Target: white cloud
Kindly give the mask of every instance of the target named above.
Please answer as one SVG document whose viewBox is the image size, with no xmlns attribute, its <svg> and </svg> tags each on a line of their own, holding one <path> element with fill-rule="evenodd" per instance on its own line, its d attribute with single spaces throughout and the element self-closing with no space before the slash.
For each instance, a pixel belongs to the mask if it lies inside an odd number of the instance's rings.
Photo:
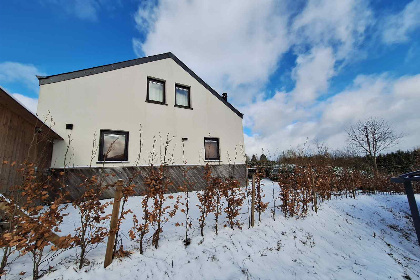
<svg viewBox="0 0 420 280">
<path fill-rule="evenodd" d="M 141 1 L 138 9 L 134 17 L 136 24 L 137 29 L 141 32 L 148 32 L 153 28 L 153 24 L 155 23 L 158 11 L 156 3 L 153 1 Z M 141 45 L 137 47 L 141 48 Z"/>
<path fill-rule="evenodd" d="M 337 60 L 345 59 L 356 50 L 356 48 L 364 39 L 366 29 L 373 23 L 372 13 L 368 6 L 368 1 L 360 0 L 342 0 L 338 1 L 324 0 L 308 1 L 303 11 L 297 16 L 292 25 L 293 40 L 295 44 L 309 44 L 313 46 L 333 46 L 337 54 Z"/>
<path fill-rule="evenodd" d="M 142 49 L 142 43 L 139 39 L 135 38 L 133 38 L 132 41 L 133 48 L 134 52 L 137 57 L 141 57 L 143 56 Z"/>
<path fill-rule="evenodd" d="M 31 64 L 25 64 L 14 62 L 4 62 L 0 64 L 0 84 L 3 86 L 7 85 L 9 88 L 15 85 L 23 84 L 31 91 L 38 94 L 39 90 L 38 80 L 35 75 L 47 75 L 38 70 L 38 68 Z M 10 94 L 29 110 L 35 114 L 37 110 L 38 98 L 33 98 L 17 93 Z"/>
<path fill-rule="evenodd" d="M 331 79 L 340 73 L 343 66 L 363 58 L 363 46 L 368 28 L 377 27 L 375 18 L 368 1 L 356 0 L 331 1 L 325 0 L 308 0 L 300 11 L 295 1 L 223 1 L 219 0 L 208 2 L 193 0 L 172 1 L 163 0 L 157 5 L 140 6 L 135 18 L 137 27 L 146 40 L 133 39 L 133 47 L 137 55 L 148 55 L 172 51 L 198 74 L 219 92 L 228 91 L 232 102 L 245 114 L 244 125 L 252 130 L 252 136 L 244 136 L 247 153 L 261 153 L 261 149 L 275 153 L 291 148 L 310 140 L 320 140 L 332 148 L 343 148 L 346 144 L 345 128 L 353 122 L 372 116 L 383 117 L 401 131 L 411 126 L 416 127 L 417 131 L 406 137 L 398 147 L 408 149 L 418 144 L 420 117 L 416 117 L 414 106 L 419 100 L 417 90 L 420 76 L 394 78 L 387 74 L 356 77 L 350 87 L 326 99 Z M 279 90 L 271 96 L 263 90 L 268 80 L 282 62 L 281 58 L 287 51 L 297 55 L 296 65 L 291 72 L 291 79 L 296 83 L 292 90 Z M 412 31 L 410 26 L 403 34 Z"/>
<path fill-rule="evenodd" d="M 232 102 L 238 106 L 248 104 L 262 94 L 262 89 L 279 64 L 284 53 L 291 50 L 298 54 L 297 67 L 294 71 L 294 77 L 300 88 L 296 91 L 307 101 L 311 101 L 328 89 L 328 81 L 335 73 L 334 69 L 337 61 L 353 60 L 358 47 L 363 41 L 366 29 L 373 23 L 372 14 L 366 1 L 358 0 L 329 1 L 325 0 L 308 1 L 299 12 L 297 2 L 268 0 L 259 2 L 247 1 L 225 1 L 219 0 L 208 2 L 196 0 L 186 0 L 176 1 L 162 0 L 157 4 L 142 1 L 135 16 L 136 27 L 145 37 L 144 41 L 133 37 L 133 49 L 138 56 L 155 54 L 172 51 L 219 92 L 228 91 Z M 313 69 L 319 72 L 311 74 L 312 80 L 302 75 Z M 307 48 L 312 49 L 312 55 L 304 54 Z"/>
<path fill-rule="evenodd" d="M 396 14 L 390 15 L 383 20 L 383 41 L 389 44 L 405 42 L 408 40 L 408 35 L 420 26 L 420 0 L 413 0 L 412 2 L 408 3 L 404 9 L 400 12 Z"/>
<path fill-rule="evenodd" d="M 46 75 L 38 70 L 34 65 L 30 64 L 25 64 L 14 62 L 4 62 L 0 64 L 0 83 L 21 83 L 34 92 L 38 92 L 38 80 L 35 75 Z"/>
<path fill-rule="evenodd" d="M 320 103 L 313 107 L 304 109 L 304 113 L 295 107 L 291 109 L 285 100 L 276 98 L 251 105 L 254 121 L 253 130 L 257 134 L 251 137 L 247 136 L 245 145 L 248 153 L 260 153 L 261 148 L 274 152 L 295 148 L 298 144 L 302 144 L 307 140 L 318 140 L 325 143 L 329 147 L 333 149 L 340 149 L 345 148 L 347 135 L 345 129 L 359 120 L 363 120 L 372 116 L 385 119 L 397 132 L 405 133 L 406 135 L 395 148 L 404 149 L 410 149 L 419 145 L 420 131 L 420 118 L 417 105 L 419 101 L 420 75 L 401 77 L 396 79 L 384 74 L 385 75 L 358 76 L 349 88 Z M 289 108 L 289 112 L 281 112 L 282 108 Z M 281 108 L 276 112 L 269 108 Z M 276 127 L 277 119 L 281 124 Z M 275 115 L 270 116 L 270 112 Z M 266 107 L 269 112 L 265 111 Z"/>
<path fill-rule="evenodd" d="M 292 76 L 296 81 L 296 86 L 292 94 L 296 103 L 306 103 L 315 101 L 321 94 L 327 91 L 330 79 L 334 76 L 335 72 L 334 70 L 335 58 L 331 48 L 315 48 L 308 54 L 303 54 L 298 57 L 296 62 L 297 64 L 293 71 Z"/>
<path fill-rule="evenodd" d="M 99 4 L 97 1 L 91 0 L 75 0 L 71 5 L 72 9 L 70 9 L 76 16 L 82 19 L 95 20 L 97 20 L 98 14 L 97 16 L 97 11 Z"/>
<path fill-rule="evenodd" d="M 38 100 L 37 98 L 32 98 L 16 93 L 15 93 L 11 95 L 30 111 L 35 114 L 36 114 L 37 110 Z"/>
<path fill-rule="evenodd" d="M 162 0 L 157 7 L 146 7 L 141 6 L 135 18 L 139 29 L 144 31 L 144 26 L 149 28 L 145 42 L 142 44 L 137 40 L 132 41 L 136 54 L 144 53 L 149 55 L 171 51 L 195 71 L 198 75 L 203 77 L 207 82 L 218 90 L 229 91 L 229 95 L 237 104 L 249 102 L 254 96 L 259 87 L 264 84 L 275 69 L 278 61 L 282 54 L 289 49 L 290 45 L 287 32 L 288 15 L 284 12 L 282 6 L 275 0 L 259 1 L 226 1 L 222 0 L 208 1 L 176 1 Z"/>
<path fill-rule="evenodd" d="M 243 108 L 244 114 L 244 122 L 245 126 L 254 128 L 252 129 L 265 137 L 273 131 L 278 130 L 291 123 L 296 118 L 302 117 L 305 114 L 297 106 L 290 101 L 290 96 L 284 92 L 277 92 L 272 98 L 265 100 L 261 100 L 254 103 Z"/>
</svg>

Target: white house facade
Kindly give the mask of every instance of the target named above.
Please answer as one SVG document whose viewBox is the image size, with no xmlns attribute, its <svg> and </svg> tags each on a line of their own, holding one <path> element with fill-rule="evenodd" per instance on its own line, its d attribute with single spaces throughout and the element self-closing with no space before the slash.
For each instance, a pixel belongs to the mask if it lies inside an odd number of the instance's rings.
<svg viewBox="0 0 420 280">
<path fill-rule="evenodd" d="M 64 140 L 55 140 L 51 164 L 51 168 L 112 167 L 159 165 L 163 163 L 170 165 L 203 165 L 207 163 L 219 165 L 245 165 L 245 159 L 242 114 L 229 103 L 226 96 L 221 96 L 216 92 L 175 56 L 172 52 L 63 74 L 39 77 L 40 90 L 37 114 L 41 119 L 46 121 Z"/>
</svg>

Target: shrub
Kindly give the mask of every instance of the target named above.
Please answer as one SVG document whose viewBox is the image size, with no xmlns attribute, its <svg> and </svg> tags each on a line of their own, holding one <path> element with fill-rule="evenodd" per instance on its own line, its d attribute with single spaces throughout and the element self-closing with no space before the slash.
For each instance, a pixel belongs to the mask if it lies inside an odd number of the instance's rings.
<svg viewBox="0 0 420 280">
<path fill-rule="evenodd" d="M 112 202 L 105 202 L 100 200 L 104 192 L 108 187 L 103 185 L 102 177 L 93 176 L 89 178 L 85 178 L 84 182 L 79 187 L 85 190 L 83 193 L 78 199 L 74 200 L 72 204 L 74 208 L 78 210 L 80 217 L 80 226 L 75 229 L 75 244 L 80 250 L 80 254 L 78 258 L 79 268 L 80 269 L 84 266 L 86 259 L 86 255 L 108 236 L 109 231 L 108 227 L 104 225 L 104 221 L 110 218 L 111 215 L 104 215 L 106 209 Z"/>
<path fill-rule="evenodd" d="M 2 245 L 8 248 L 5 252 L 11 252 L 11 250 L 17 250 L 22 255 L 29 253 L 32 255 L 33 268 L 33 279 L 37 279 L 42 276 L 40 269 L 41 264 L 49 261 L 64 249 L 69 247 L 73 239 L 70 235 L 62 237 L 57 236 L 54 232 L 60 232 L 59 225 L 63 222 L 63 218 L 67 215 L 63 212 L 67 206 L 63 205 L 66 193 L 62 187 L 53 187 L 50 177 L 41 180 L 37 177 L 34 165 L 25 163 L 19 171 L 23 177 L 23 183 L 14 188 L 15 195 L 11 196 L 10 200 L 6 202 L 6 208 L 9 209 L 8 214 L 11 226 L 7 233 L 3 234 Z M 46 249 L 51 245 L 51 250 Z"/>
</svg>

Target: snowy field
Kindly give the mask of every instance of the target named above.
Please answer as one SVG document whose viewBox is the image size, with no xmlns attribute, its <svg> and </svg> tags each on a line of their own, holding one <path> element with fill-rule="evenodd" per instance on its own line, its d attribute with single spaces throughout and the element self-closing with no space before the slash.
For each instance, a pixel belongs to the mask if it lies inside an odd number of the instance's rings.
<svg viewBox="0 0 420 280">
<path fill-rule="evenodd" d="M 102 243 L 87 255 L 89 264 L 80 271 L 76 268 L 76 249 L 65 251 L 48 264 L 44 264 L 44 270 L 51 266 L 55 267 L 42 279 L 216 279 L 420 279 L 420 248 L 417 242 L 413 226 L 409 218 L 409 206 L 405 195 L 359 195 L 356 199 L 348 198 L 333 199 L 322 203 L 317 214 L 311 211 L 305 219 L 284 218 L 278 209 L 275 222 L 269 209 L 262 215 L 262 219 L 254 228 L 248 229 L 248 200 L 243 206 L 241 218 L 244 224 L 242 230 L 219 227 L 219 235 L 215 235 L 213 228 L 215 222 L 208 216 L 204 239 L 199 234 L 198 221 L 197 196 L 192 192 L 191 201 L 193 228 L 190 233 L 193 242 L 186 248 L 182 241 L 185 234 L 184 228 L 173 226 L 177 221 L 183 222 L 183 214 L 179 213 L 163 227 L 162 238 L 158 249 L 152 248 L 149 239 L 143 256 L 138 253 L 138 244 L 130 240 L 127 233 L 133 224 L 130 214 L 122 225 L 123 240 L 124 248 L 133 252 L 130 256 L 121 260 L 116 260 L 105 270 L 103 266 L 106 244 Z M 12 265 L 11 270 L 5 279 L 31 279 L 32 266 L 29 255 L 19 259 Z M 71 233 L 78 224 L 78 213 L 70 206 L 62 228 L 63 234 Z M 140 197 L 129 198 L 128 207 L 139 214 L 141 201 Z M 263 180 L 267 202 L 272 200 L 272 192 L 274 184 L 270 181 Z M 415 198 L 420 202 L 420 195 Z"/>
</svg>

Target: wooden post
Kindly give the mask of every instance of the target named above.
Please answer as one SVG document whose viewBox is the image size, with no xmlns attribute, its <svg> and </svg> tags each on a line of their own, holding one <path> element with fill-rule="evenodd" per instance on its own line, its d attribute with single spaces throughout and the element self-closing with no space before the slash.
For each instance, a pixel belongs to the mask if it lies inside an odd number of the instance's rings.
<svg viewBox="0 0 420 280">
<path fill-rule="evenodd" d="M 416 202 L 413 190 L 411 181 L 407 180 L 404 180 L 404 184 L 405 190 L 408 200 L 412 216 L 413 221 L 417 236 L 419 244 L 420 246 L 420 220 L 419 211 Z"/>
<path fill-rule="evenodd" d="M 254 227 L 255 215 L 254 217 L 255 207 L 255 174 L 253 174 L 252 177 L 252 192 L 251 209 L 251 226 Z"/>
<path fill-rule="evenodd" d="M 110 230 L 108 239 L 104 265 L 105 268 L 111 264 L 113 259 L 113 253 L 115 238 L 117 227 L 119 215 L 120 203 L 122 197 L 123 181 L 121 179 L 117 181 L 116 186 L 116 190 L 114 200 L 111 220 L 110 225 Z"/>
</svg>

